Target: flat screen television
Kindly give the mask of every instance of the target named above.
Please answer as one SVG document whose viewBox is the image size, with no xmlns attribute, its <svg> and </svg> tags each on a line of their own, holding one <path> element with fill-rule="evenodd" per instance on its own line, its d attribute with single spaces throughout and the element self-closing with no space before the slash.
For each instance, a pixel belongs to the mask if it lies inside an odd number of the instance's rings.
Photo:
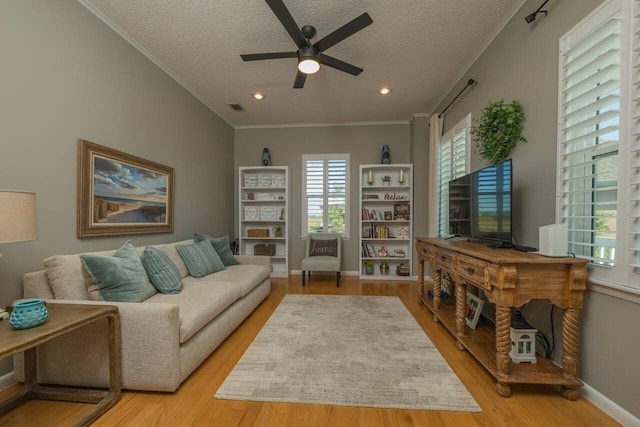
<svg viewBox="0 0 640 427">
<path fill-rule="evenodd" d="M 449 231 L 451 235 L 511 245 L 512 241 L 512 161 L 509 159 L 504 161 L 450 181 L 449 186 Z"/>
</svg>

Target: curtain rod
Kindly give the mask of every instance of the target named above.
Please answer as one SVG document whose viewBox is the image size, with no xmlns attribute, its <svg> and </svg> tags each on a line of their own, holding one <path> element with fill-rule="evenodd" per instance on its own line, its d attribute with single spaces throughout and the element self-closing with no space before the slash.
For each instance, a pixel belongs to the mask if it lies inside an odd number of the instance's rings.
<svg viewBox="0 0 640 427">
<path fill-rule="evenodd" d="M 473 79 L 469 79 L 466 86 L 461 90 L 458 94 L 445 108 L 439 115 L 438 113 L 438 118 L 441 118 L 444 114 L 449 108 L 462 94 L 468 87 L 477 84 L 478 82 Z"/>
</svg>

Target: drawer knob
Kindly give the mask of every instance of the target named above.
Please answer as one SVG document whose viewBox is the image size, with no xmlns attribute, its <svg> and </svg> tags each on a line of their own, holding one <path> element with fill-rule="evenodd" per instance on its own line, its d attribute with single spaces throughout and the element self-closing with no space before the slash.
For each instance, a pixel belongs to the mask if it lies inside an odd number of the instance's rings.
<svg viewBox="0 0 640 427">
<path fill-rule="evenodd" d="M 475 271 L 472 267 L 468 267 L 466 270 L 469 275 L 471 275 L 475 273 Z"/>
<path fill-rule="evenodd" d="M 443 255 L 440 256 L 441 261 L 446 261 L 446 257 Z"/>
</svg>

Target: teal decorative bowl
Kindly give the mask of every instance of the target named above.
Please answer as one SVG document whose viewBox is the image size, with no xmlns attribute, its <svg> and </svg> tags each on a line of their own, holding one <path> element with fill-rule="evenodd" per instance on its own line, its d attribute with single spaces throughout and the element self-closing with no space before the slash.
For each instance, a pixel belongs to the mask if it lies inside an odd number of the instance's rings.
<svg viewBox="0 0 640 427">
<path fill-rule="evenodd" d="M 46 307 L 44 299 L 40 298 L 36 298 L 32 299 L 27 299 L 14 302 L 9 321 L 11 327 L 15 329 L 26 329 L 38 326 L 45 322 L 48 317 L 48 311 Z"/>
</svg>

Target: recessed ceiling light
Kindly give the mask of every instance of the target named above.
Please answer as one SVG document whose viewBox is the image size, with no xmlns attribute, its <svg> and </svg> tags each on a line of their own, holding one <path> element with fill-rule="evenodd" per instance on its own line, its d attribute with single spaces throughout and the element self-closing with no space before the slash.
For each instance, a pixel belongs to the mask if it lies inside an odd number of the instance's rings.
<svg viewBox="0 0 640 427">
<path fill-rule="evenodd" d="M 391 89 L 386 87 L 384 87 L 379 90 L 379 92 L 380 94 L 385 95 L 390 93 L 391 91 Z"/>
<path fill-rule="evenodd" d="M 260 93 L 254 93 L 253 96 L 253 98 L 257 100 L 261 100 L 264 99 L 264 95 Z"/>
</svg>

